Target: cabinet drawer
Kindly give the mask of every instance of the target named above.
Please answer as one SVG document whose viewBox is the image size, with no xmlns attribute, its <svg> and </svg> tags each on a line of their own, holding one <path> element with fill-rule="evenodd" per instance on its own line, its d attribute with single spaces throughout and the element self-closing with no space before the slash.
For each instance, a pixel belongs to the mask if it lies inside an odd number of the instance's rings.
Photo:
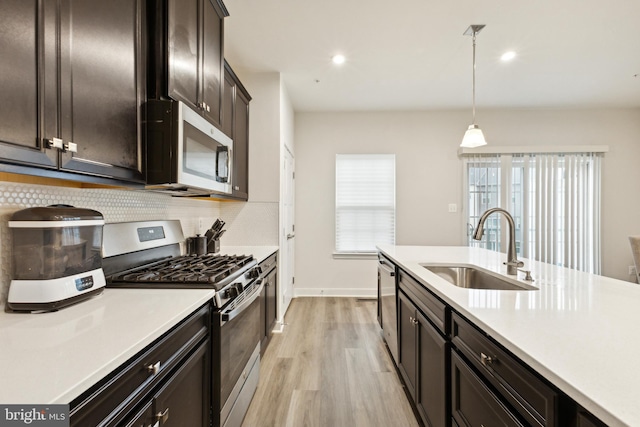
<svg viewBox="0 0 640 427">
<path fill-rule="evenodd" d="M 452 342 L 459 351 L 466 356 L 469 360 L 498 391 L 521 415 L 529 425 L 551 427 L 556 426 L 558 394 L 513 356 L 501 348 L 475 327 L 456 313 L 452 313 Z"/>
<path fill-rule="evenodd" d="M 267 273 L 276 266 L 277 262 L 277 253 L 274 253 L 266 259 L 259 264 L 260 267 L 263 275 Z"/>
<path fill-rule="evenodd" d="M 454 423 L 462 427 L 478 427 L 483 426 L 487 427 L 496 426 L 520 427 L 524 426 L 495 395 L 453 350 L 451 355 L 452 377 L 452 415 Z"/>
<path fill-rule="evenodd" d="M 147 393 L 172 371 L 187 354 L 209 335 L 210 311 L 209 304 L 206 304 L 182 322 L 124 364 L 87 392 L 71 403 L 71 426 L 104 425 L 112 425 L 135 406 L 143 396 Z"/>
<path fill-rule="evenodd" d="M 415 304 L 435 326 L 437 326 L 442 334 L 448 335 L 449 331 L 447 311 L 448 307 L 440 300 L 423 286 L 401 269 L 399 269 L 399 286 L 411 299 Z"/>
<path fill-rule="evenodd" d="M 150 401 L 144 405 L 142 409 L 138 411 L 130 420 L 125 423 L 125 427 L 149 427 L 154 425 L 155 419 L 153 411 L 152 402 Z"/>
</svg>

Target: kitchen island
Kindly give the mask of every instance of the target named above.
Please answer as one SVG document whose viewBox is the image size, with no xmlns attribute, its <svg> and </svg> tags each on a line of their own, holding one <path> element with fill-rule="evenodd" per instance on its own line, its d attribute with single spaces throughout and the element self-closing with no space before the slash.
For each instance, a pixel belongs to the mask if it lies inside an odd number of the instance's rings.
<svg viewBox="0 0 640 427">
<path fill-rule="evenodd" d="M 505 254 L 477 248 L 461 247 L 431 247 L 380 245 L 378 249 L 454 310 L 466 318 L 573 400 L 610 426 L 640 425 L 640 406 L 637 399 L 640 394 L 640 371 L 636 367 L 640 344 L 637 326 L 640 321 L 640 286 L 635 284 L 524 259 L 525 269 L 532 271 L 534 290 L 495 290 L 458 288 L 425 268 L 422 264 L 441 265 L 473 265 L 506 277 Z M 531 284 L 521 279 L 525 276 L 519 273 L 519 281 L 526 285 Z"/>
</svg>

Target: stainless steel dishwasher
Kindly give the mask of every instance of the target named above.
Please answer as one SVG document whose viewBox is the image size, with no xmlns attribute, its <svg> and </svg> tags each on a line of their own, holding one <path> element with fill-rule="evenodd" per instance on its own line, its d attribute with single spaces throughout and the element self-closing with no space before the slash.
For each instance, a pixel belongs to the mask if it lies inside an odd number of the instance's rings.
<svg viewBox="0 0 640 427">
<path fill-rule="evenodd" d="M 396 274 L 396 268 L 394 264 L 386 258 L 379 254 L 378 271 L 378 284 L 380 291 L 381 311 L 383 335 L 395 363 L 398 363 L 397 314 L 397 297 Z"/>
</svg>

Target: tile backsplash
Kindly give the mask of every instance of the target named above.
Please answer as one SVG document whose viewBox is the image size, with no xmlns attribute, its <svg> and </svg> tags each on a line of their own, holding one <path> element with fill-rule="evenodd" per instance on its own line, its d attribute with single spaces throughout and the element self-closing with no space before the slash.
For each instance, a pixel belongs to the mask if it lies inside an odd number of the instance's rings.
<svg viewBox="0 0 640 427">
<path fill-rule="evenodd" d="M 221 217 L 226 223 L 227 232 L 221 239 L 223 245 L 234 246 L 278 246 L 279 214 L 279 204 L 275 202 L 226 202 L 221 204 Z"/>
<path fill-rule="evenodd" d="M 12 273 L 12 261 L 11 257 L 12 235 L 7 223 L 14 212 L 26 208 L 59 204 L 67 204 L 77 207 L 93 209 L 102 213 L 106 223 L 145 220 L 168 219 L 180 219 L 185 237 L 204 232 L 220 214 L 220 202 L 172 197 L 164 194 L 142 191 L 135 191 L 104 189 L 84 189 L 27 184 L 0 181 L 0 309 L 4 309 Z"/>
</svg>

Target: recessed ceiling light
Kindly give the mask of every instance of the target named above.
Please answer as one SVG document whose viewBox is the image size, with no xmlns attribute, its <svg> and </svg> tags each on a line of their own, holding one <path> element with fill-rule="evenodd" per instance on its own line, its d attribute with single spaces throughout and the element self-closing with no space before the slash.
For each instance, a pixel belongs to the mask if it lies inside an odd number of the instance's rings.
<svg viewBox="0 0 640 427">
<path fill-rule="evenodd" d="M 505 52 L 501 57 L 501 60 L 504 61 L 509 61 L 515 58 L 516 54 L 516 52 L 512 51 L 507 51 L 509 52 Z"/>
<path fill-rule="evenodd" d="M 337 65 L 340 65 L 344 63 L 346 59 L 344 55 L 339 54 L 332 56 L 332 62 Z"/>
</svg>

